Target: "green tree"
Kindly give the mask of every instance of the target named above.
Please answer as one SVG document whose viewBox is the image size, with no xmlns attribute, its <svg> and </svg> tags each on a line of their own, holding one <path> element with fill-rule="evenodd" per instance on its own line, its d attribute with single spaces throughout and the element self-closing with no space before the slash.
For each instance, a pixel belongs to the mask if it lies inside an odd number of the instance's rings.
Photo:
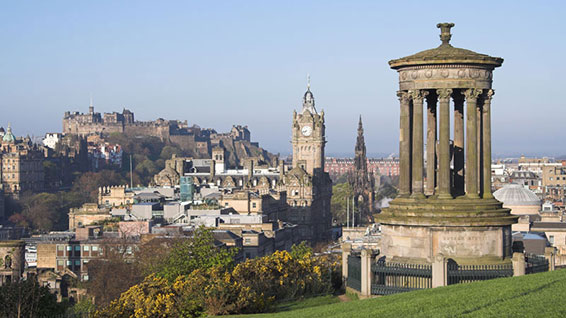
<svg viewBox="0 0 566 318">
<path fill-rule="evenodd" d="M 338 224 L 342 223 L 346 223 L 347 200 L 350 199 L 350 209 L 351 209 L 353 190 L 349 183 L 345 182 L 346 183 L 335 184 L 333 187 L 333 194 L 331 200 L 331 211 L 333 219 L 337 221 Z"/>
<path fill-rule="evenodd" d="M 212 233 L 212 230 L 202 227 L 195 229 L 191 238 L 178 240 L 172 247 L 162 262 L 156 266 L 155 271 L 158 276 L 163 277 L 170 281 L 174 281 L 178 276 L 187 275 L 197 269 L 204 270 L 217 266 L 228 269 L 234 266 L 234 257 L 237 252 L 234 248 L 228 249 L 215 246 L 215 240 Z"/>
</svg>

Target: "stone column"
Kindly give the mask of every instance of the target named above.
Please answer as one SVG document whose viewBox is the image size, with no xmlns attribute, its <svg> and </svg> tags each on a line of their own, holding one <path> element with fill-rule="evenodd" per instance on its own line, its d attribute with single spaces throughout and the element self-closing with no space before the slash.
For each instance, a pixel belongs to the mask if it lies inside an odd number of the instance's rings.
<svg viewBox="0 0 566 318">
<path fill-rule="evenodd" d="M 371 296 L 371 280 L 372 276 L 371 267 L 372 255 L 372 251 L 364 248 L 361 252 L 361 296 L 367 297 Z"/>
<path fill-rule="evenodd" d="M 467 106 L 466 111 L 467 122 L 466 123 L 466 134 L 467 139 L 466 146 L 466 165 L 465 174 L 466 196 L 469 198 L 479 198 L 478 191 L 478 173 L 477 164 L 478 160 L 477 147 L 477 98 L 482 93 L 482 89 L 467 89 L 465 92 Z"/>
<path fill-rule="evenodd" d="M 400 137 L 399 146 L 400 168 L 399 191 L 399 197 L 405 197 L 409 196 L 411 189 L 411 138 L 410 115 L 409 107 L 410 97 L 406 91 L 398 91 L 397 95 L 400 101 Z"/>
<path fill-rule="evenodd" d="M 427 146 L 426 157 L 427 161 L 426 166 L 426 174 L 427 178 L 426 185 L 426 191 L 427 195 L 433 195 L 435 191 L 436 179 L 436 150 L 437 128 L 436 129 L 437 121 L 437 104 L 437 96 L 434 94 L 429 94 L 427 97 Z"/>
<path fill-rule="evenodd" d="M 526 267 L 525 257 L 524 253 L 521 253 L 515 252 L 512 257 L 513 275 L 514 276 L 521 276 L 525 275 L 525 271 Z"/>
<path fill-rule="evenodd" d="M 423 130 L 423 103 L 424 99 L 428 94 L 428 92 L 423 90 L 416 90 L 408 92 L 411 96 L 413 104 L 413 115 L 412 162 L 412 192 L 411 196 L 415 198 L 424 198 L 423 187 L 423 166 L 424 154 L 423 147 L 424 149 Z"/>
<path fill-rule="evenodd" d="M 464 123 L 464 96 L 458 91 L 453 92 L 454 106 L 454 173 L 453 177 L 454 187 L 454 195 L 456 196 L 464 194 Z"/>
<path fill-rule="evenodd" d="M 344 282 L 347 280 L 348 276 L 348 257 L 349 257 L 351 253 L 352 247 L 351 243 L 343 243 L 342 246 L 342 278 Z"/>
<path fill-rule="evenodd" d="M 481 94 L 479 98 L 476 110 L 477 126 L 476 125 L 477 131 L 476 135 L 477 137 L 477 171 L 478 177 L 477 181 L 478 193 L 481 197 L 483 193 L 483 182 L 482 184 L 483 166 L 482 164 L 483 160 L 483 154 L 482 150 L 483 146 L 482 125 L 482 119 L 483 99 Z"/>
<path fill-rule="evenodd" d="M 439 156 L 438 185 L 438 199 L 448 199 L 452 198 L 451 194 L 450 169 L 450 118 L 449 109 L 450 97 L 452 93 L 452 89 L 438 89 L 437 92 L 439 100 L 439 146 Z"/>
<path fill-rule="evenodd" d="M 483 199 L 493 198 L 491 187 L 491 109 L 491 99 L 494 94 L 494 90 L 491 89 L 486 92 L 484 99 L 483 110 L 483 176 Z"/>
<path fill-rule="evenodd" d="M 448 272 L 447 267 L 447 261 L 445 257 L 441 254 L 436 255 L 432 264 L 432 288 L 434 288 L 448 285 L 448 281 L 447 276 Z"/>
<path fill-rule="evenodd" d="M 545 250 L 545 258 L 547 259 L 549 266 L 548 270 L 550 271 L 554 271 L 555 269 L 555 260 L 556 248 L 554 247 L 546 247 Z"/>
</svg>

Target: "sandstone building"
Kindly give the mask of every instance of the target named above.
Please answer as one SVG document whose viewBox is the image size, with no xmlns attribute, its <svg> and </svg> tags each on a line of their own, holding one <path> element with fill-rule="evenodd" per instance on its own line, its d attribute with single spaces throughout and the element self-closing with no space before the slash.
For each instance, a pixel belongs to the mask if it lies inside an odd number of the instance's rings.
<svg viewBox="0 0 566 318">
<path fill-rule="evenodd" d="M 318 113 L 315 108 L 314 97 L 309 87 L 303 97 L 303 106 L 299 114 L 294 110 L 292 124 L 292 142 L 293 152 L 292 165 L 287 167 L 278 159 L 268 162 L 259 157 L 248 157 L 242 167 L 231 165 L 227 160 L 228 152 L 221 146 L 215 146 L 209 159 L 183 158 L 174 156 L 166 162 L 166 168 L 153 177 L 155 184 L 163 186 L 176 186 L 181 184 L 181 178 L 191 177 L 191 184 L 201 189 L 214 187 L 223 191 L 218 200 L 223 204 L 233 205 L 236 210 L 251 213 L 261 210 L 269 215 L 271 221 L 281 220 L 296 224 L 301 239 L 311 241 L 323 240 L 328 237 L 331 223 L 330 202 L 332 191 L 332 184 L 328 173 L 324 171 L 325 128 L 324 112 Z M 275 202 L 286 202 L 284 207 Z"/>
<path fill-rule="evenodd" d="M 63 134 L 84 137 L 95 135 L 103 136 L 113 133 L 121 133 L 131 137 L 146 136 L 156 137 L 164 142 L 175 145 L 189 153 L 195 158 L 209 158 L 212 154 L 212 148 L 221 147 L 227 152 L 226 162 L 232 165 L 239 166 L 243 165 L 248 157 L 256 157 L 260 160 L 272 164 L 275 156 L 262 149 L 257 142 L 251 142 L 251 134 L 247 126 L 234 125 L 228 133 L 219 133 L 212 129 L 203 129 L 196 125 L 188 126 L 187 121 L 158 119 L 153 121 L 135 121 L 133 111 L 125 109 L 121 113 L 115 112 L 102 114 L 95 111 L 91 103 L 88 113 L 66 112 L 63 119 Z"/>
<path fill-rule="evenodd" d="M 44 188 L 44 172 L 43 163 L 44 155 L 41 149 L 32 143 L 30 138 L 16 138 L 12 132 L 11 127 L 9 125 L 5 133 L 0 133 L 1 137 L 0 150 L 0 180 L 4 190 L 5 194 L 17 198 L 23 192 L 29 191 L 34 192 L 41 192 Z"/>
</svg>

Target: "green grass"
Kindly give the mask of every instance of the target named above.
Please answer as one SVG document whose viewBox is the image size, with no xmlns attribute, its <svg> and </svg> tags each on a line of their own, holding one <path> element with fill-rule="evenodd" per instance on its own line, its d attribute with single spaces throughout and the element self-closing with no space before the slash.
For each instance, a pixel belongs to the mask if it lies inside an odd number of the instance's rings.
<svg viewBox="0 0 566 318">
<path fill-rule="evenodd" d="M 512 317 L 566 317 L 566 269 L 552 272 L 464 284 L 369 299 L 323 305 L 314 298 L 308 301 L 320 304 L 313 307 L 290 306 L 286 311 L 266 314 L 248 315 L 244 317 L 290 317 L 294 318 L 303 317 L 322 317 L 326 318 L 341 317 Z"/>
<path fill-rule="evenodd" d="M 293 301 L 289 302 L 285 302 L 277 305 L 275 311 L 280 312 L 297 310 L 306 308 L 310 308 L 318 306 L 327 305 L 340 302 L 337 296 L 329 295 L 325 295 L 327 296 L 322 296 Z"/>
</svg>

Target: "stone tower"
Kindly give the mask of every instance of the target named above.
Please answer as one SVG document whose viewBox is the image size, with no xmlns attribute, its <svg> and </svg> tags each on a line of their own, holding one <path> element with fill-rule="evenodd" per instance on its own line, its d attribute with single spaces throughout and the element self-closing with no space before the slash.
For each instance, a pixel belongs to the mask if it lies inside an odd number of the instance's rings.
<svg viewBox="0 0 566 318">
<path fill-rule="evenodd" d="M 415 263 L 431 262 L 437 256 L 450 258 L 460 264 L 489 264 L 510 262 L 511 252 L 511 226 L 518 219 L 492 197 L 491 182 L 491 126 L 492 74 L 494 69 L 502 65 L 503 59 L 454 47 L 450 44 L 452 23 L 441 23 L 436 26 L 441 29 L 441 46 L 389 62 L 390 67 L 399 72 L 400 128 L 400 170 L 399 195 L 378 217 L 382 230 L 381 251 L 388 261 Z M 426 136 L 427 162 L 426 171 L 424 165 L 424 114 L 427 118 Z M 451 143 L 450 116 L 454 116 L 453 141 Z M 427 192 L 423 191 L 425 170 L 427 177 Z"/>
<path fill-rule="evenodd" d="M 355 203 L 357 210 L 361 212 L 361 222 L 370 222 L 374 204 L 375 179 L 373 173 L 368 172 L 367 163 L 366 150 L 362 120 L 361 115 L 360 115 L 357 133 L 357 138 L 355 147 L 354 170 L 349 173 L 348 180 L 353 190 Z"/>
<path fill-rule="evenodd" d="M 212 149 L 212 158 L 214 162 L 215 170 L 216 173 L 220 173 L 221 174 L 225 172 L 226 168 L 226 164 L 225 157 L 226 153 L 225 149 L 221 146 L 217 146 Z"/>
<path fill-rule="evenodd" d="M 287 202 L 289 206 L 287 221 L 298 224 L 299 239 L 313 242 L 325 240 L 330 237 L 330 228 L 332 219 L 330 211 L 330 200 L 332 193 L 332 182 L 328 174 L 324 170 L 325 127 L 324 122 L 324 111 L 318 114 L 315 108 L 313 95 L 308 84 L 307 90 L 303 97 L 303 106 L 300 114 L 294 110 L 292 124 L 293 168 L 285 174 L 284 181 L 287 193 Z"/>
<path fill-rule="evenodd" d="M 309 84 L 303 98 L 303 107 L 299 114 L 295 110 L 293 114 L 292 131 L 293 161 L 293 167 L 302 167 L 308 174 L 313 175 L 324 172 L 324 150 L 326 141 L 325 138 L 325 127 L 324 110 L 319 115 L 315 108 L 315 101 Z"/>
</svg>

